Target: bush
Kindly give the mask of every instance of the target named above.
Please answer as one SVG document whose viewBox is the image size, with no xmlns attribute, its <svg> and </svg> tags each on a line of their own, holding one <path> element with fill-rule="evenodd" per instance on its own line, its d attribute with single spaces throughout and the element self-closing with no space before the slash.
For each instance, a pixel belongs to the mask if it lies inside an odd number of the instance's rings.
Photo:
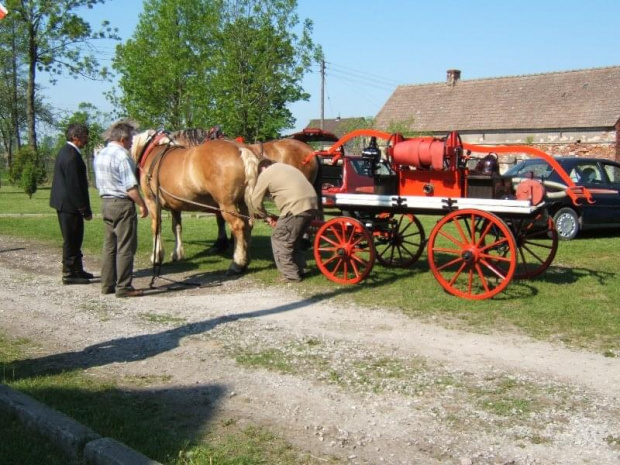
<svg viewBox="0 0 620 465">
<path fill-rule="evenodd" d="M 42 184 L 47 181 L 47 176 L 43 160 L 41 160 L 37 152 L 31 146 L 25 146 L 18 150 L 12 164 L 9 174 L 9 182 L 14 185 L 18 185 L 19 187 L 23 187 L 24 178 L 23 173 L 27 167 L 30 172 L 27 175 L 27 179 L 34 178 L 37 185 Z"/>
<path fill-rule="evenodd" d="M 32 196 L 36 191 L 37 189 L 37 168 L 31 163 L 29 163 L 23 168 L 21 178 L 19 183 L 19 187 L 23 189 L 28 195 L 30 199 Z"/>
</svg>

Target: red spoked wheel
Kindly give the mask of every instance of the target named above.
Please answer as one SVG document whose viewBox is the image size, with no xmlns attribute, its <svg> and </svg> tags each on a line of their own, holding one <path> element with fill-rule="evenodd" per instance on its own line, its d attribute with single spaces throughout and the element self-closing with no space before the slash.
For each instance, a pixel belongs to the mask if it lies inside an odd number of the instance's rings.
<svg viewBox="0 0 620 465">
<path fill-rule="evenodd" d="M 372 236 L 359 220 L 347 217 L 338 217 L 330 220 L 320 227 L 316 234 L 314 245 L 314 255 L 319 270 L 330 280 L 340 284 L 355 284 L 360 282 L 368 276 L 375 262 L 375 250 Z"/>
<path fill-rule="evenodd" d="M 425 232 L 421 223 L 414 215 L 410 214 L 396 215 L 389 213 L 385 213 L 378 216 L 376 225 L 377 229 L 373 234 L 375 238 L 376 259 L 383 265 L 389 267 L 398 267 L 405 268 L 414 264 L 419 258 L 423 251 L 426 244 Z M 384 223 L 379 223 L 379 221 L 384 221 Z"/>
<path fill-rule="evenodd" d="M 512 219 L 510 223 L 517 245 L 518 250 L 517 267 L 514 275 L 515 279 L 528 279 L 538 276 L 548 268 L 554 260 L 558 248 L 559 240 L 559 236 L 552 218 L 541 213 L 535 218 Z"/>
<path fill-rule="evenodd" d="M 504 290 L 514 276 L 517 262 L 517 249 L 516 242 L 510 229 L 500 218 L 491 213 L 473 209 L 467 209 L 451 212 L 441 219 L 431 232 L 427 253 L 431 270 L 439 283 L 446 291 L 456 296 L 473 300 L 489 299 Z"/>
</svg>

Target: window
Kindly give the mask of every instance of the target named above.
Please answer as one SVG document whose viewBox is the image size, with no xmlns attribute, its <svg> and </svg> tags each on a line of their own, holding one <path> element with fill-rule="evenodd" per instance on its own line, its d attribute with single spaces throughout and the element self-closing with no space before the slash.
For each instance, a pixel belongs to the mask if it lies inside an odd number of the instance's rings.
<svg viewBox="0 0 620 465">
<path fill-rule="evenodd" d="M 604 164 L 604 169 L 608 179 L 610 183 L 614 183 L 615 184 L 620 185 L 620 166 L 619 166 L 612 164 Z"/>
<path fill-rule="evenodd" d="M 584 184 L 601 183 L 603 182 L 603 176 L 600 169 L 596 163 L 583 163 L 576 166 L 576 170 L 579 177 L 579 181 Z"/>
</svg>

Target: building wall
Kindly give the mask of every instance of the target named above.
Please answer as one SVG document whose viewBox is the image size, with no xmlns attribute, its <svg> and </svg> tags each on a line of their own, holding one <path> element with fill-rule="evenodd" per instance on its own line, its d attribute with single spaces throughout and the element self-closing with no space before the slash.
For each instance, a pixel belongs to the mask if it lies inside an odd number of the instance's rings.
<svg viewBox="0 0 620 465">
<path fill-rule="evenodd" d="M 584 129 L 556 131 L 522 131 L 490 132 L 479 133 L 459 132 L 463 140 L 470 143 L 502 145 L 507 144 L 549 144 L 562 145 L 575 143 L 592 144 L 609 144 L 615 146 L 618 131 L 614 128 L 606 128 L 604 129 Z"/>
<path fill-rule="evenodd" d="M 554 156 L 561 156 L 572 155 L 582 157 L 590 157 L 620 160 L 620 122 L 615 128 L 595 129 L 590 130 L 582 129 L 555 131 L 528 132 L 524 131 L 472 133 L 460 132 L 463 142 L 481 145 L 530 145 Z M 517 153 L 513 154 L 501 154 L 500 163 L 506 169 L 527 155 Z"/>
</svg>

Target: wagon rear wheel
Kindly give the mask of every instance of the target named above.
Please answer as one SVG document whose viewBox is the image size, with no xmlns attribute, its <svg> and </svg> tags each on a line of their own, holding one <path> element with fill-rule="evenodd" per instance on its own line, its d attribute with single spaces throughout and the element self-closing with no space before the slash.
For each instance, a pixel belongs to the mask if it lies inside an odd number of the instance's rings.
<svg viewBox="0 0 620 465">
<path fill-rule="evenodd" d="M 552 218 L 550 217 L 544 218 L 541 214 L 535 218 L 531 218 L 515 219 L 511 220 L 511 225 L 516 241 L 518 250 L 517 265 L 515 276 L 516 279 L 528 279 L 538 276 L 550 266 L 554 259 L 558 248 L 559 240 L 559 236 Z"/>
<path fill-rule="evenodd" d="M 319 270 L 330 280 L 340 284 L 355 284 L 360 282 L 368 276 L 375 262 L 375 250 L 372 236 L 362 223 L 355 219 L 346 217 L 338 217 L 330 220 L 320 227 L 316 234 L 314 245 L 314 255 Z"/>
<path fill-rule="evenodd" d="M 459 297 L 475 300 L 490 298 L 504 290 L 514 276 L 517 260 L 517 249 L 516 242 L 508 226 L 494 214 L 474 209 L 467 209 L 449 213 L 438 222 L 431 232 L 428 248 L 429 265 L 436 279 L 447 292 Z"/>
<path fill-rule="evenodd" d="M 404 268 L 413 265 L 419 258 L 423 251 L 426 244 L 425 232 L 421 223 L 414 215 L 410 214 L 396 215 L 389 213 L 385 213 L 378 216 L 378 220 L 384 221 L 384 227 L 380 227 L 374 232 L 376 253 L 377 260 L 383 265 L 389 267 L 400 267 Z"/>
</svg>

